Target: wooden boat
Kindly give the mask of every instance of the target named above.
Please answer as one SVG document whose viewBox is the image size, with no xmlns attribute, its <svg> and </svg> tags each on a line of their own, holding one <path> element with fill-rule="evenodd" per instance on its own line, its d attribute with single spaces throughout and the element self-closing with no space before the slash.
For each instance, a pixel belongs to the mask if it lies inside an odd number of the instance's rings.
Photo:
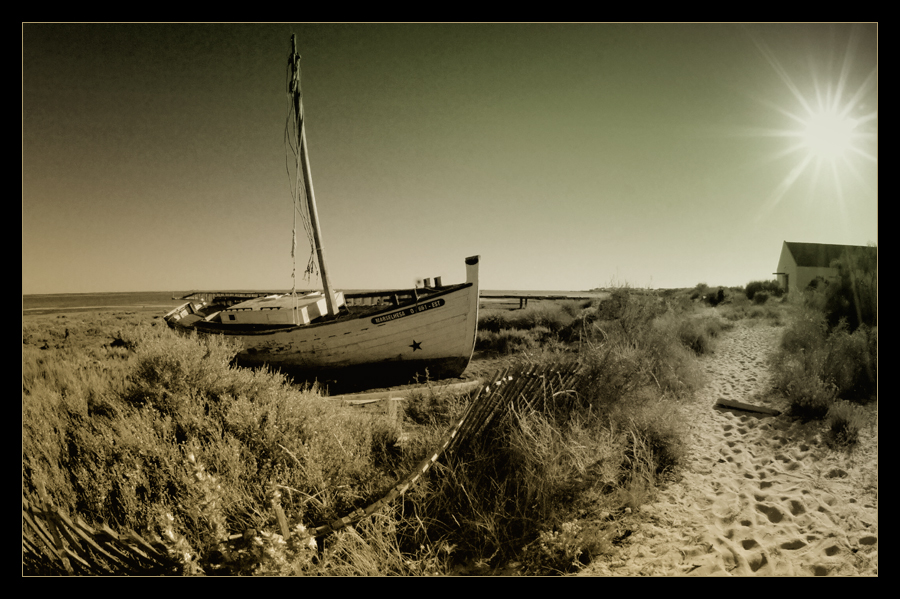
<svg viewBox="0 0 900 599">
<path fill-rule="evenodd" d="M 220 335 L 241 341 L 242 348 L 236 359 L 237 364 L 250 367 L 265 366 L 276 368 L 296 379 L 324 383 L 330 392 L 344 392 L 387 385 L 460 376 L 466 368 L 474 351 L 479 305 L 478 256 L 466 258 L 466 283 L 443 286 L 438 277 L 433 287 L 427 278 L 423 288 L 363 293 L 341 293 L 332 289 L 326 264 L 309 165 L 299 81 L 299 55 L 292 35 L 290 94 L 292 98 L 292 117 L 296 125 L 297 195 L 305 196 L 305 212 L 298 209 L 294 213 L 308 218 L 307 227 L 324 289 L 315 293 L 255 294 L 208 293 L 202 301 L 190 301 L 165 314 L 166 323 L 177 330 Z"/>
</svg>

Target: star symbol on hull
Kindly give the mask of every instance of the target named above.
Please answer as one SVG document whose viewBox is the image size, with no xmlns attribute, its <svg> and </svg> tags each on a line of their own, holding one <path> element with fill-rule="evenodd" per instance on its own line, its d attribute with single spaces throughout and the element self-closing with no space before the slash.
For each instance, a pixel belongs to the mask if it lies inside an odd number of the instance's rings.
<svg viewBox="0 0 900 599">
<path fill-rule="evenodd" d="M 414 339 L 413 342 L 410 346 L 413 350 L 414 351 L 423 349 L 421 347 L 421 342 L 416 342 Z"/>
</svg>

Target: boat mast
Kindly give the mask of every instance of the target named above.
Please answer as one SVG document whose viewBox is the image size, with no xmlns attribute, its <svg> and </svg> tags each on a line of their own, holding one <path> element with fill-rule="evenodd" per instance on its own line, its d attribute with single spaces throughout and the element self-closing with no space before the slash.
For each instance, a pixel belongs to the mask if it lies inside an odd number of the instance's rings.
<svg viewBox="0 0 900 599">
<path fill-rule="evenodd" d="M 334 291 L 331 285 L 326 266 L 325 256 L 311 176 L 306 139 L 300 82 L 299 56 L 297 52 L 295 35 L 291 35 L 292 53 L 290 59 L 291 75 L 290 91 L 298 124 L 298 143 L 300 154 L 300 160 L 306 193 L 310 223 L 313 233 L 315 249 L 326 299 L 327 312 L 330 317 L 337 314 Z"/>
</svg>

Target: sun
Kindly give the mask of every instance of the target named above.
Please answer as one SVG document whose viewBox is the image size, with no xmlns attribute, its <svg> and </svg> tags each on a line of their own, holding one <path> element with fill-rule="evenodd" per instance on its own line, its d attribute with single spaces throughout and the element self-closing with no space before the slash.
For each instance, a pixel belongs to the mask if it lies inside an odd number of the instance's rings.
<svg viewBox="0 0 900 599">
<path fill-rule="evenodd" d="M 866 163 L 877 164 L 877 111 L 867 108 L 877 81 L 877 72 L 875 68 L 860 81 L 852 67 L 854 52 L 852 36 L 843 57 L 840 71 L 820 80 L 814 72 L 789 74 L 776 57 L 760 40 L 754 39 L 758 48 L 790 92 L 794 102 L 793 106 L 778 105 L 763 99 L 759 101 L 788 118 L 792 126 L 776 129 L 765 129 L 758 135 L 793 140 L 793 142 L 773 152 L 768 160 L 779 160 L 793 156 L 796 161 L 763 205 L 757 221 L 777 206 L 788 191 L 806 174 L 811 184 L 810 196 L 814 195 L 818 186 L 827 185 L 836 195 L 840 210 L 844 211 L 843 181 L 848 175 L 861 180 L 860 165 Z"/>
<path fill-rule="evenodd" d="M 844 158 L 853 147 L 854 132 L 859 121 L 839 113 L 835 106 L 815 113 L 806 120 L 802 135 L 803 142 L 809 153 L 816 158 L 822 161 L 833 162 Z"/>
</svg>

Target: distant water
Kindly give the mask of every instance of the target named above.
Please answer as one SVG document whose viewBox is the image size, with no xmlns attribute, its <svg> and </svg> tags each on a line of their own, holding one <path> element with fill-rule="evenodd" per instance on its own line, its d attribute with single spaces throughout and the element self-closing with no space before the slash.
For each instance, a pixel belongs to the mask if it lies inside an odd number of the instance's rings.
<svg viewBox="0 0 900 599">
<path fill-rule="evenodd" d="M 137 292 L 58 294 L 42 294 L 22 295 L 23 312 L 59 309 L 128 308 L 173 308 L 185 302 L 179 299 L 190 292 Z M 605 297 L 607 293 L 598 291 L 522 290 L 482 290 L 482 295 L 516 295 L 539 296 L 553 295 Z M 374 290 L 349 290 L 343 290 L 349 293 Z"/>
<path fill-rule="evenodd" d="M 52 294 L 22 295 L 23 312 L 30 312 L 42 310 L 57 309 L 130 308 L 150 307 L 171 308 L 185 302 L 180 300 L 172 299 L 173 295 L 182 295 L 169 292 L 143 292 L 109 293 Z"/>
</svg>

